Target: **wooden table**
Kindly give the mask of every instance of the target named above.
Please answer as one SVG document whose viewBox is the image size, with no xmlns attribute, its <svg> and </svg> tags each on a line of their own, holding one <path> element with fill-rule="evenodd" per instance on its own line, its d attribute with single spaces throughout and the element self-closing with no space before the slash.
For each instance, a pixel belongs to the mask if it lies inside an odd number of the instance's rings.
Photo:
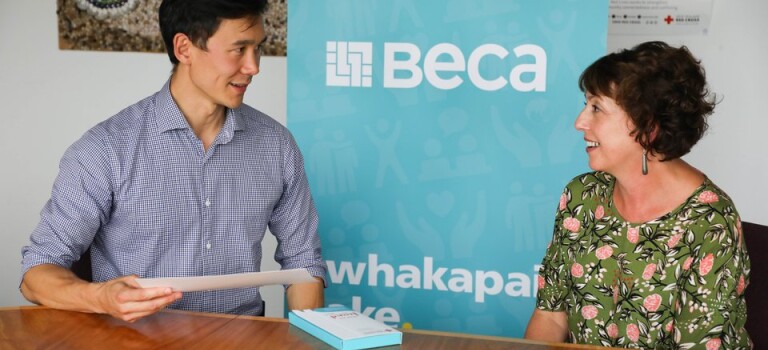
<svg viewBox="0 0 768 350">
<path fill-rule="evenodd" d="M 124 322 L 105 315 L 63 311 L 36 306 L 0 308 L 0 349 L 105 349 L 109 350 L 132 349 L 334 349 L 328 345 L 288 323 L 286 319 L 201 313 L 167 310 L 132 323 Z M 518 339 L 425 331 L 403 330 L 403 345 L 378 349 L 518 349 L 539 350 L 552 349 L 606 349 L 580 345 L 542 343 Z"/>
</svg>

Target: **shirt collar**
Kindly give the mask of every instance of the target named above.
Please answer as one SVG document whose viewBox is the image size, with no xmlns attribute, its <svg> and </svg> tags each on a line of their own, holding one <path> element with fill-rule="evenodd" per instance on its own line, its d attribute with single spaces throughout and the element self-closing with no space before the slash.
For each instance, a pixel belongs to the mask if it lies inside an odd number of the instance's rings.
<svg viewBox="0 0 768 350">
<path fill-rule="evenodd" d="M 234 132 L 240 130 L 244 130 L 242 119 L 241 121 L 242 116 L 239 109 L 227 109 L 225 122 L 217 137 L 216 143 L 225 144 L 230 142 L 234 136 Z"/>
<path fill-rule="evenodd" d="M 167 131 L 177 129 L 186 129 L 190 127 L 176 103 L 173 99 L 170 92 L 170 77 L 161 89 L 156 95 L 155 99 L 156 109 L 156 121 L 159 134 Z"/>
<path fill-rule="evenodd" d="M 177 129 L 189 129 L 190 127 L 186 119 L 176 103 L 173 99 L 170 90 L 170 83 L 171 79 L 169 78 L 161 89 L 156 95 L 155 99 L 156 107 L 156 121 L 159 134 L 167 131 Z M 232 109 L 227 108 L 224 126 L 221 131 L 229 131 L 229 136 L 226 141 L 230 141 L 233 131 L 245 130 L 245 123 L 240 108 Z"/>
</svg>

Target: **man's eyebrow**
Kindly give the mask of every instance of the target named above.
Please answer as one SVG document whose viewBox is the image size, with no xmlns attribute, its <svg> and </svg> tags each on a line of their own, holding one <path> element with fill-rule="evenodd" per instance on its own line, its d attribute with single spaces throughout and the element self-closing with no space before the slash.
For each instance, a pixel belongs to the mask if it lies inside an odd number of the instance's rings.
<svg viewBox="0 0 768 350">
<path fill-rule="evenodd" d="M 245 40 L 239 40 L 233 43 L 232 45 L 234 46 L 249 45 L 256 44 L 255 40 L 243 39 Z M 257 44 L 260 45 L 267 41 L 268 38 L 266 36 Z"/>
</svg>

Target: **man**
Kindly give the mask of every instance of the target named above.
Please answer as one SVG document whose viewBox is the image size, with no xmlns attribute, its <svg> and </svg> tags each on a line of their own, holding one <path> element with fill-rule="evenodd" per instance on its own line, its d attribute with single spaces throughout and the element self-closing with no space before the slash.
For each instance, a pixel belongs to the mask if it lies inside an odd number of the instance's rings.
<svg viewBox="0 0 768 350">
<path fill-rule="evenodd" d="M 65 152 L 51 197 L 41 213 L 41 220 L 31 236 L 31 244 L 23 248 L 21 292 L 29 301 L 54 308 L 107 314 L 131 322 L 168 307 L 187 310 L 257 315 L 263 313 L 258 287 L 181 294 L 168 288 L 140 288 L 135 278 L 213 275 L 259 271 L 261 261 L 261 243 L 267 226 L 279 240 L 275 258 L 284 269 L 305 268 L 321 282 L 290 285 L 286 290 L 289 309 L 322 307 L 325 269 L 317 233 L 317 214 L 309 190 L 301 155 L 290 133 L 273 119 L 242 103 L 248 85 L 259 70 L 260 49 L 265 39 L 263 17 L 267 0 L 163 0 L 159 12 L 161 31 L 173 66 L 173 74 L 161 90 L 92 128 Z M 89 246 L 92 254 L 94 284 L 79 279 L 68 269 Z"/>
</svg>

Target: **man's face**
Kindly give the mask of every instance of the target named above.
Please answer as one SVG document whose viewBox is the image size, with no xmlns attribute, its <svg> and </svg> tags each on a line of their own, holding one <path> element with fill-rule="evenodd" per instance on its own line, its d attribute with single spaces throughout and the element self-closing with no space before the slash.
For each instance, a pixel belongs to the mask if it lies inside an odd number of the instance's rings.
<svg viewBox="0 0 768 350">
<path fill-rule="evenodd" d="M 202 101 L 233 108 L 239 107 L 242 103 L 244 95 L 252 77 L 258 73 L 261 51 L 261 45 L 265 39 L 265 34 L 262 18 L 258 17 L 255 21 L 251 18 L 235 19 L 226 19 L 222 20 L 218 29 L 207 41 L 207 50 L 192 46 L 191 54 L 190 77 L 195 87 L 206 101 Z"/>
</svg>

